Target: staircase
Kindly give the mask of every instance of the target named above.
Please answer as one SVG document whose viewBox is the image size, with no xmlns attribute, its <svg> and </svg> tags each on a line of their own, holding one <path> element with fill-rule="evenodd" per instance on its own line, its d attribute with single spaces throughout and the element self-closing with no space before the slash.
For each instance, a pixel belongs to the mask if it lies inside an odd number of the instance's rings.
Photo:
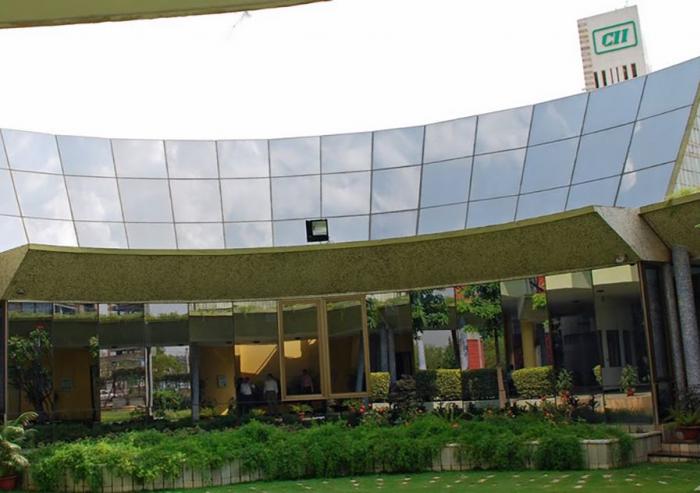
<svg viewBox="0 0 700 493">
<path fill-rule="evenodd" d="M 695 442 L 677 441 L 671 442 L 664 442 L 660 451 L 656 452 L 650 453 L 648 457 L 650 463 L 694 462 L 692 463 L 700 463 L 700 443 Z"/>
</svg>

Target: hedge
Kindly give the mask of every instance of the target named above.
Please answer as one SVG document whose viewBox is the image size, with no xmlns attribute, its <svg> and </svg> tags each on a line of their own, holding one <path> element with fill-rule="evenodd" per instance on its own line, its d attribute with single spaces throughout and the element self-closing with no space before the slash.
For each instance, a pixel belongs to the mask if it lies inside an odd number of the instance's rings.
<svg viewBox="0 0 700 493">
<path fill-rule="evenodd" d="M 460 370 L 456 369 L 439 369 L 435 370 L 421 370 L 417 371 L 415 377 L 417 394 L 420 400 L 425 401 L 433 401 L 462 400 L 462 387 Z"/>
<path fill-rule="evenodd" d="M 499 395 L 497 370 L 492 368 L 486 369 L 477 369 L 464 371 L 462 374 L 462 393 L 464 400 L 489 400 L 498 399 Z"/>
<path fill-rule="evenodd" d="M 370 372 L 370 400 L 373 402 L 387 402 L 390 388 L 390 374 L 387 372 Z"/>
<path fill-rule="evenodd" d="M 554 372 L 552 366 L 543 366 L 539 367 L 525 368 L 513 371 L 512 376 L 513 382 L 520 397 L 528 399 L 539 398 L 554 395 Z"/>
</svg>

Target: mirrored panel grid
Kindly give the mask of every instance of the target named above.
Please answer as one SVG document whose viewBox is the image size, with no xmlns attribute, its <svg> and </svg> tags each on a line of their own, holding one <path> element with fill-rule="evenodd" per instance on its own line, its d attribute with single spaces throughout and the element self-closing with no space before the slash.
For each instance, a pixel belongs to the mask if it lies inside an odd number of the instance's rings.
<svg viewBox="0 0 700 493">
<path fill-rule="evenodd" d="M 271 220 L 270 194 L 270 182 L 269 178 L 259 178 L 257 179 L 249 179 L 221 180 L 221 187 L 224 221 L 244 221 Z"/>
<path fill-rule="evenodd" d="M 167 172 L 164 148 L 163 142 L 158 140 L 131 140 L 113 139 L 112 144 L 117 176 L 122 177 L 145 178 L 167 178 Z"/>
<path fill-rule="evenodd" d="M 110 221 L 123 221 L 122 214 L 116 178 L 108 178 L 76 177 L 66 176 L 66 183 L 74 217 L 77 220 Z"/>
<path fill-rule="evenodd" d="M 639 118 L 644 118 L 687 105 L 693 104 L 700 81 L 700 57 L 653 73 L 648 75 L 643 97 L 639 112 Z"/>
<path fill-rule="evenodd" d="M 2 136 L 2 131 L 0 131 L 0 168 L 8 168 L 9 166 L 7 160 L 6 154 L 3 137 Z"/>
<path fill-rule="evenodd" d="M 624 174 L 621 181 L 616 205 L 619 207 L 639 207 L 646 204 L 662 201 L 665 197 L 669 182 L 673 171 L 674 163 L 673 162 L 657 166 L 630 173 Z"/>
<path fill-rule="evenodd" d="M 243 223 L 224 223 L 225 239 L 225 244 L 227 248 L 241 248 L 270 247 L 273 245 L 272 238 L 272 222 L 247 222 Z"/>
<path fill-rule="evenodd" d="M 427 125 L 425 131 L 425 163 L 451 159 L 469 156 L 474 153 L 474 145 L 476 126 L 476 117 L 470 117 Z"/>
<path fill-rule="evenodd" d="M 579 137 L 551 143 L 528 147 L 521 188 L 523 193 L 536 191 L 568 185 L 570 181 L 579 142 Z"/>
<path fill-rule="evenodd" d="M 591 205 L 606 206 L 614 205 L 615 197 L 620 180 L 620 176 L 615 176 L 610 178 L 589 182 L 571 186 L 567 203 L 566 209 L 571 210 Z"/>
<path fill-rule="evenodd" d="M 425 207 L 463 202 L 467 201 L 469 193 L 469 183 L 471 172 L 471 158 L 462 158 L 423 166 L 420 197 L 420 206 Z"/>
<path fill-rule="evenodd" d="M 527 146 L 532 109 L 532 105 L 519 108 L 511 109 L 478 116 L 476 143 L 476 154 L 480 154 L 523 147 Z"/>
<path fill-rule="evenodd" d="M 190 223 L 186 224 L 175 224 L 178 243 L 178 248 L 183 249 L 217 249 L 224 248 L 224 236 L 223 225 L 220 223 Z"/>
<path fill-rule="evenodd" d="M 223 178 L 242 178 L 269 177 L 268 140 L 230 140 L 228 141 L 218 141 L 217 146 L 220 175 Z"/>
<path fill-rule="evenodd" d="M 445 206 L 425 208 L 421 209 L 419 213 L 419 223 L 418 234 L 427 234 L 464 229 L 466 221 L 467 203 L 463 204 L 458 204 Z"/>
<path fill-rule="evenodd" d="M 372 213 L 394 211 L 417 208 L 420 182 L 421 167 L 417 166 L 386 170 L 382 170 L 373 172 L 372 183 Z"/>
<path fill-rule="evenodd" d="M 75 222 L 79 246 L 84 247 L 109 248 L 128 248 L 128 243 L 126 237 L 125 225 L 123 223 L 97 222 Z"/>
<path fill-rule="evenodd" d="M 54 219 L 71 219 L 71 212 L 63 176 L 23 172 L 13 172 L 13 176 L 20 207 L 23 215 L 32 217 Z"/>
<path fill-rule="evenodd" d="M 56 220 L 36 219 L 25 218 L 24 221 L 28 237 L 30 243 L 63 246 L 78 246 L 73 222 Z"/>
<path fill-rule="evenodd" d="M 274 246 L 286 246 L 303 245 L 307 243 L 306 230 L 306 224 L 304 220 L 291 220 L 287 221 L 277 221 L 273 222 L 273 230 Z"/>
<path fill-rule="evenodd" d="M 584 134 L 628 123 L 635 120 L 644 84 L 644 77 L 634 79 L 611 85 L 594 91 L 590 93 L 583 130 Z"/>
<path fill-rule="evenodd" d="M 373 168 L 377 169 L 420 164 L 422 161 L 424 127 L 413 127 L 374 131 L 373 156 Z"/>
<path fill-rule="evenodd" d="M 62 170 L 56 143 L 56 138 L 52 135 L 40 133 L 16 130 L 2 130 L 6 152 L 10 168 L 17 170 L 32 171 L 61 174 Z"/>
<path fill-rule="evenodd" d="M 417 210 L 400 212 L 380 214 L 373 214 L 371 218 L 371 232 L 370 239 L 374 240 L 387 238 L 411 236 L 416 234 Z"/>
<path fill-rule="evenodd" d="M 284 219 L 314 218 L 320 216 L 320 175 L 313 176 L 287 177 L 272 178 L 272 193 L 273 217 L 275 220 Z"/>
<path fill-rule="evenodd" d="M 0 169 L 0 214 L 14 215 L 19 216 L 19 212 L 18 205 L 11 174 L 9 170 Z"/>
<path fill-rule="evenodd" d="M 193 222 L 222 221 L 222 209 L 219 185 L 219 181 L 215 180 L 170 180 L 170 184 L 175 221 L 178 222 Z"/>
<path fill-rule="evenodd" d="M 478 156 L 474 157 L 470 199 L 475 200 L 492 198 L 518 194 L 522 175 L 523 163 L 525 155 L 525 148 L 516 150 Z"/>
<path fill-rule="evenodd" d="M 469 205 L 467 223 L 468 228 L 492 225 L 513 221 L 515 214 L 517 197 L 505 197 L 502 198 L 472 202 Z"/>
<path fill-rule="evenodd" d="M 355 172 L 353 173 L 341 173 L 322 176 L 322 216 L 341 216 L 363 214 L 368 214 L 370 206 L 370 184 L 371 176 L 370 172 Z"/>
<path fill-rule="evenodd" d="M 691 107 L 681 109 L 636 122 L 632 138 L 632 143 L 628 154 L 625 171 L 633 171 L 669 161 L 673 161 L 677 158 L 688 122 Z"/>
<path fill-rule="evenodd" d="M 334 243 L 357 241 L 365 241 L 369 239 L 369 215 L 362 216 L 340 217 L 328 218 L 329 242 Z"/>
<path fill-rule="evenodd" d="M 348 171 L 371 170 L 372 150 L 372 132 L 365 132 L 363 133 L 342 134 L 325 136 L 321 136 L 321 164 L 323 173 L 332 173 Z"/>
<path fill-rule="evenodd" d="M 574 170 L 573 183 L 579 183 L 602 178 L 621 173 L 623 169 L 631 135 L 633 125 L 626 125 L 621 127 L 582 136 Z"/>
<path fill-rule="evenodd" d="M 115 168 L 112 153 L 111 142 L 109 139 L 74 136 L 57 136 L 59 152 L 63 168 L 63 172 L 67 175 L 102 176 L 107 177 L 115 177 Z"/>
<path fill-rule="evenodd" d="M 320 137 L 301 137 L 295 138 L 270 140 L 270 154 L 271 172 L 272 176 L 284 176 L 310 174 L 316 174 L 320 173 Z"/>
<path fill-rule="evenodd" d="M 170 178 L 218 178 L 219 174 L 218 172 L 217 155 L 216 147 L 214 141 L 187 141 L 183 140 L 175 141 L 171 140 L 165 142 L 168 171 Z"/>
<path fill-rule="evenodd" d="M 588 96 L 587 94 L 581 94 L 534 105 L 532 127 L 530 133 L 529 145 L 533 145 L 573 137 L 580 134 L 583 122 Z"/>
<path fill-rule="evenodd" d="M 522 195 L 519 197 L 516 220 L 526 219 L 538 216 L 542 216 L 562 212 L 565 208 L 566 200 L 568 193 L 568 187 Z"/>
<path fill-rule="evenodd" d="M 0 251 L 5 251 L 26 244 L 27 240 L 21 218 L 0 215 L 0 231 L 2 231 L 2 235 L 0 235 Z"/>
<path fill-rule="evenodd" d="M 170 194 L 170 191 L 167 180 L 125 179 L 119 179 L 119 186 L 125 221 L 130 222 L 173 222 Z"/>
<path fill-rule="evenodd" d="M 175 236 L 175 229 L 173 223 L 126 223 L 126 227 L 130 248 L 137 249 L 175 249 L 177 246 Z"/>
</svg>

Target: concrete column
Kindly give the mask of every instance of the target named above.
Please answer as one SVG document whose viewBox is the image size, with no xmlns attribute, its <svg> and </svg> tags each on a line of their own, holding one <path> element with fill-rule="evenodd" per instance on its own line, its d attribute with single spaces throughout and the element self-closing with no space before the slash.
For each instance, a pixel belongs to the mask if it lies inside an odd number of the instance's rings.
<svg viewBox="0 0 700 493">
<path fill-rule="evenodd" d="M 662 265 L 662 285 L 664 300 L 666 308 L 666 324 L 668 328 L 668 332 L 671 350 L 671 357 L 673 369 L 675 391 L 677 395 L 684 395 L 687 390 L 685 376 L 683 349 L 678 314 L 678 310 L 674 286 L 673 268 L 669 263 Z"/>
<path fill-rule="evenodd" d="M 687 386 L 693 392 L 700 391 L 700 342 L 694 298 L 689 255 L 686 247 L 674 245 L 672 249 L 672 255 L 674 270 L 676 291 L 685 362 Z"/>
<path fill-rule="evenodd" d="M 192 421 L 198 421 L 200 416 L 200 391 L 199 380 L 200 382 L 199 373 L 199 358 L 200 354 L 199 347 L 195 344 L 190 344 L 190 366 L 191 388 L 191 403 Z"/>
<path fill-rule="evenodd" d="M 355 387 L 355 392 L 363 392 L 363 385 L 365 374 L 365 356 L 364 341 L 362 337 L 360 337 L 359 344 L 357 367 Z"/>
<path fill-rule="evenodd" d="M 418 370 L 426 370 L 427 368 L 425 351 L 425 347 L 423 339 L 423 335 L 422 331 L 417 331 L 415 338 L 418 362 Z"/>
<path fill-rule="evenodd" d="M 391 383 L 396 382 L 397 378 L 396 371 L 395 344 L 395 336 L 393 328 L 387 328 L 387 345 L 388 363 L 388 367 L 390 375 L 390 379 Z"/>
<path fill-rule="evenodd" d="M 6 422 L 7 414 L 7 344 L 9 332 L 8 302 L 4 300 L 0 300 L 0 418 L 3 424 Z"/>
<path fill-rule="evenodd" d="M 154 382 L 153 378 L 152 355 L 152 347 L 146 345 L 145 350 L 145 369 L 146 373 L 145 386 L 145 401 L 146 413 L 149 417 L 153 416 L 153 404 Z"/>
<path fill-rule="evenodd" d="M 536 327 L 535 323 L 521 319 L 520 323 L 523 358 L 523 363 L 525 368 L 536 367 L 535 338 Z"/>
<path fill-rule="evenodd" d="M 460 370 L 464 371 L 468 370 L 469 366 L 469 361 L 467 341 L 467 333 L 463 329 L 459 329 L 456 331 L 457 335 L 457 341 L 459 349 L 459 358 Z"/>
<path fill-rule="evenodd" d="M 386 328 L 383 327 L 379 329 L 380 342 L 379 357 L 379 366 L 381 372 L 389 372 L 388 359 L 388 336 Z"/>
</svg>

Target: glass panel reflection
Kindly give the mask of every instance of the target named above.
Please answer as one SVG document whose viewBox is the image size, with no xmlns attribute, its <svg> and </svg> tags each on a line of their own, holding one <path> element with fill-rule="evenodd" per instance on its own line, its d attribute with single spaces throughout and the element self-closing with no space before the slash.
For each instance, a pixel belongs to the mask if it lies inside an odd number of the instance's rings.
<svg viewBox="0 0 700 493">
<path fill-rule="evenodd" d="M 535 105 L 533 115 L 532 127 L 529 142 L 532 145 L 577 136 L 581 131 L 587 100 L 587 94 L 580 94 Z"/>
<path fill-rule="evenodd" d="M 542 216 L 563 211 L 565 207 L 566 199 L 568 192 L 568 187 L 559 189 L 529 194 L 521 195 L 518 203 L 518 207 L 516 219 L 525 219 L 538 216 Z"/>
<path fill-rule="evenodd" d="M 639 78 L 605 87 L 590 93 L 588 105 L 583 131 L 585 133 L 592 132 L 631 122 L 635 119 L 644 83 L 644 77 Z"/>
<path fill-rule="evenodd" d="M 170 180 L 175 219 L 175 222 L 222 221 L 221 203 L 219 182 L 215 180 Z"/>
<path fill-rule="evenodd" d="M 420 207 L 426 207 L 467 201 L 469 190 L 469 182 L 471 171 L 471 159 L 460 159 L 427 165 L 422 168 L 423 172 Z"/>
<path fill-rule="evenodd" d="M 221 223 L 207 223 L 205 224 L 176 224 L 176 230 L 178 242 L 179 249 L 213 249 L 224 248 L 224 237 L 223 228 Z"/>
<path fill-rule="evenodd" d="M 75 220 L 122 221 L 121 207 L 116 179 L 112 178 L 97 178 L 73 177 L 67 176 L 66 182 Z"/>
<path fill-rule="evenodd" d="M 167 161 L 170 178 L 218 178 L 218 170 L 216 148 L 213 141 L 189 141 L 182 140 L 178 141 L 165 141 Z"/>
<path fill-rule="evenodd" d="M 63 176 L 20 172 L 14 172 L 13 175 L 22 215 L 35 217 L 55 219 L 71 219 L 71 213 Z"/>
<path fill-rule="evenodd" d="M 77 232 L 79 246 L 84 247 L 111 248 L 128 248 L 126 237 L 125 228 L 124 223 L 86 222 L 76 222 L 75 225 Z"/>
<path fill-rule="evenodd" d="M 367 170 L 371 169 L 371 161 L 372 133 L 361 133 L 321 136 L 321 143 L 322 173 L 328 173 Z"/>
<path fill-rule="evenodd" d="M 7 168 L 9 167 L 7 161 L 6 154 L 3 137 L 2 136 L 2 131 L 0 131 L 0 168 Z"/>
<path fill-rule="evenodd" d="M 570 180 L 578 145 L 579 139 L 575 138 L 558 142 L 530 147 L 527 152 L 521 192 L 530 192 L 568 185 Z"/>
<path fill-rule="evenodd" d="M 467 204 L 461 204 L 423 209 L 420 210 L 418 234 L 426 234 L 447 231 L 462 230 L 465 226 L 467 208 Z"/>
<path fill-rule="evenodd" d="M 474 151 L 474 142 L 476 126 L 476 117 L 471 117 L 428 125 L 426 126 L 425 145 L 425 163 L 463 157 L 472 155 Z"/>
<path fill-rule="evenodd" d="M 514 220 L 517 197 L 507 197 L 502 198 L 469 203 L 467 226 L 468 228 L 499 224 L 512 221 Z"/>
<path fill-rule="evenodd" d="M 163 178 L 167 177 L 166 165 L 163 142 L 154 140 L 122 140 L 116 139 L 112 141 L 114 159 L 118 176 L 123 177 L 148 178 Z"/>
<path fill-rule="evenodd" d="M 653 73 L 647 76 L 647 80 L 639 113 L 639 118 L 643 118 L 693 103 L 700 79 L 700 58 L 694 59 Z"/>
<path fill-rule="evenodd" d="M 367 350 L 364 337 L 363 330 L 362 301 L 358 300 L 347 300 L 349 301 L 327 302 L 326 309 L 328 336 L 329 358 L 331 362 L 330 389 L 331 394 L 341 394 L 366 391 L 366 376 L 365 355 Z"/>
<path fill-rule="evenodd" d="M 109 139 L 83 137 L 75 136 L 58 136 L 57 139 L 64 173 L 78 175 L 115 177 L 115 170 L 112 156 L 111 143 Z"/>
<path fill-rule="evenodd" d="M 422 160 L 423 134 L 423 126 L 415 127 L 395 129 L 378 131 L 374 132 L 373 157 L 373 167 L 374 169 L 420 164 Z"/>
<path fill-rule="evenodd" d="M 279 219 L 312 218 L 320 216 L 320 175 L 310 176 L 279 178 L 272 178 L 272 187 L 273 219 Z"/>
<path fill-rule="evenodd" d="M 476 154 L 519 148 L 527 145 L 532 106 L 524 107 L 480 115 L 478 121 L 476 141 Z"/>
<path fill-rule="evenodd" d="M 688 121 L 690 108 L 685 108 L 641 121 L 636 123 L 626 164 L 625 171 L 631 171 L 662 163 L 676 160 Z"/>
<path fill-rule="evenodd" d="M 307 243 L 306 230 L 306 225 L 304 220 L 293 220 L 289 221 L 273 221 L 274 246 L 284 246 L 303 245 Z"/>
<path fill-rule="evenodd" d="M 626 126 L 582 136 L 572 182 L 577 183 L 601 178 L 621 173 L 629 144 L 633 125 Z"/>
<path fill-rule="evenodd" d="M 328 175 L 322 177 L 323 216 L 337 216 L 359 214 L 368 214 L 370 206 L 370 172 L 361 172 L 357 173 L 347 173 Z"/>
<path fill-rule="evenodd" d="M 307 174 L 316 174 L 320 173 L 320 142 L 319 137 L 303 137 L 301 138 L 279 139 L 270 141 L 270 159 L 272 176 L 281 176 Z"/>
<path fill-rule="evenodd" d="M 592 205 L 608 206 L 613 205 L 620 178 L 617 176 L 610 178 L 571 186 L 566 209 L 570 210 Z"/>
<path fill-rule="evenodd" d="M 172 249 L 176 248 L 174 224 L 134 223 L 127 223 L 126 226 L 130 247 L 134 249 Z"/>
<path fill-rule="evenodd" d="M 266 247 L 272 246 L 272 227 L 270 222 L 251 222 L 249 223 L 225 223 L 224 225 L 226 244 L 226 248 Z"/>
<path fill-rule="evenodd" d="M 315 303 L 303 304 L 282 304 L 282 326 L 284 366 L 286 395 L 293 396 L 321 394 L 320 350 L 318 320 L 318 308 Z"/>
<path fill-rule="evenodd" d="M 623 175 L 620 185 L 619 195 L 617 199 L 616 205 L 620 207 L 636 207 L 662 201 L 665 197 L 673 171 L 674 163 L 672 162 L 667 164 Z"/>
<path fill-rule="evenodd" d="M 30 244 L 31 243 L 64 246 L 77 246 L 77 242 L 73 222 L 69 221 L 63 221 L 25 218 L 24 221 Z"/>
<path fill-rule="evenodd" d="M 421 166 L 415 166 L 389 170 L 377 171 L 373 172 L 372 192 L 372 212 L 379 212 L 392 211 L 416 208 L 418 204 L 418 199 L 420 180 Z"/>
<path fill-rule="evenodd" d="M 471 192 L 471 200 L 476 200 L 495 197 L 517 194 L 520 186 L 525 149 L 509 151 L 486 155 L 478 156 L 474 158 Z"/>
<path fill-rule="evenodd" d="M 26 244 L 27 242 L 21 218 L 16 217 L 0 216 L 0 229 L 3 233 L 0 237 L 0 252 L 4 251 Z"/>
<path fill-rule="evenodd" d="M 9 170 L 0 170 L 0 214 L 19 215 L 19 210 L 11 175 Z"/>
<path fill-rule="evenodd" d="M 364 241 L 369 239 L 369 215 L 362 216 L 347 217 L 331 218 L 328 219 L 330 241 L 334 243 L 354 241 Z"/>
<path fill-rule="evenodd" d="M 417 211 L 406 211 L 393 213 L 377 214 L 372 215 L 371 220 L 371 234 L 370 239 L 381 239 L 408 236 L 414 235 L 416 231 Z"/>
<path fill-rule="evenodd" d="M 221 178 L 269 177 L 268 140 L 242 140 L 240 141 L 218 141 L 217 144 Z"/>
<path fill-rule="evenodd" d="M 221 185 L 222 199 L 225 221 L 246 221 L 271 220 L 270 193 L 270 182 L 266 177 L 261 179 L 222 180 Z"/>
<path fill-rule="evenodd" d="M 11 168 L 17 170 L 36 171 L 61 174 L 62 170 L 55 137 L 52 135 L 16 130 L 2 130 L 8 160 Z"/>
<path fill-rule="evenodd" d="M 119 186 L 124 214 L 125 221 L 169 222 L 173 219 L 168 181 L 162 180 L 119 179 Z"/>
</svg>

